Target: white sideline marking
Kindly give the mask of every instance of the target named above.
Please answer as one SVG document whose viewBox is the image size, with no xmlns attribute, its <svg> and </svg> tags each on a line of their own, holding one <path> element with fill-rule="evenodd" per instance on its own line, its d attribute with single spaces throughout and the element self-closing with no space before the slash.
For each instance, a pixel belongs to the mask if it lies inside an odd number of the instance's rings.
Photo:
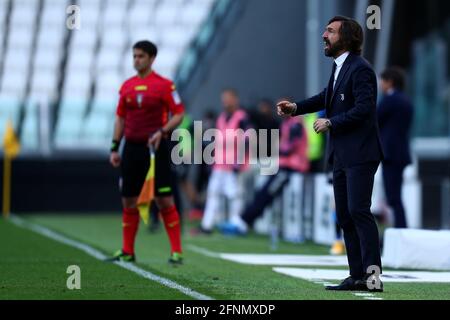
<svg viewBox="0 0 450 320">
<path fill-rule="evenodd" d="M 244 254 L 218 253 L 196 246 L 189 246 L 191 250 L 205 255 L 210 257 L 219 258 L 243 264 L 260 265 L 289 266 L 326 266 L 348 266 L 347 261 L 345 256 L 308 255 L 280 254 Z M 409 283 L 413 282 L 418 283 L 422 282 L 443 283 L 450 283 L 450 272 L 428 271 L 386 271 L 381 275 L 381 279 L 386 282 L 390 282 Z M 303 278 L 322 285 L 327 280 L 340 280 L 348 277 L 348 271 L 344 270 L 314 269 L 279 267 L 272 269 L 276 272 L 283 273 L 290 276 Z"/>
<path fill-rule="evenodd" d="M 193 251 L 209 257 L 219 258 L 243 264 L 258 265 L 294 266 L 346 266 L 348 265 L 346 256 L 318 255 L 283 254 L 257 254 L 235 253 L 217 253 L 195 245 L 188 245 L 187 248 Z"/>
<path fill-rule="evenodd" d="M 383 282 L 412 283 L 421 283 L 425 282 L 438 283 L 450 283 L 450 272 L 437 272 L 415 271 L 384 271 L 380 277 Z M 273 268 L 274 271 L 280 273 L 290 276 L 307 280 L 312 281 L 339 280 L 348 277 L 348 270 L 318 269 L 290 268 L 285 268 L 282 267 L 278 268 Z"/>
<path fill-rule="evenodd" d="M 78 249 L 95 258 L 98 260 L 103 260 L 107 258 L 103 253 L 85 244 L 62 235 L 49 229 L 27 221 L 15 215 L 11 215 L 9 220 L 16 225 L 26 229 L 28 229 L 56 241 Z M 166 278 L 156 275 L 133 264 L 124 262 L 112 262 L 115 264 L 125 269 L 135 273 L 145 278 L 156 282 L 165 286 L 179 291 L 184 294 L 199 300 L 213 300 L 213 298 L 202 294 Z"/>
<path fill-rule="evenodd" d="M 204 248 L 199 247 L 195 245 L 190 244 L 186 246 L 187 248 L 188 249 L 192 251 L 203 255 L 208 257 L 217 258 L 221 258 L 221 254 L 219 253 L 214 252 Z"/>
<path fill-rule="evenodd" d="M 195 245 L 188 245 L 187 248 L 193 251 L 212 258 L 223 259 L 246 264 L 254 264 L 255 258 L 260 262 L 254 265 L 266 265 L 268 261 L 272 265 L 275 259 L 281 265 L 291 265 L 294 261 L 298 263 L 300 261 L 309 264 L 311 256 L 317 263 L 317 257 L 319 257 L 320 262 L 324 263 L 331 262 L 329 259 L 335 256 L 313 256 L 296 255 L 274 254 L 269 255 L 261 254 L 231 254 L 217 253 Z M 362 297 L 363 299 L 374 300 L 384 300 L 380 297 L 376 297 L 371 293 L 363 293 L 353 292 L 351 293 L 357 297 Z M 316 284 L 325 286 L 332 286 L 337 284 L 326 281 L 335 279 L 323 279 L 317 278 L 315 279 L 306 279 Z M 289 270 L 291 269 L 295 270 L 297 268 L 273 268 L 273 271 L 283 273 L 275 269 L 285 269 Z M 288 257 L 288 262 L 281 259 Z M 233 256 L 237 259 L 228 259 Z M 285 272 L 284 274 L 294 276 Z M 248 259 L 245 257 L 252 256 Z M 306 257 L 305 260 L 301 258 Z"/>
<path fill-rule="evenodd" d="M 220 256 L 224 259 L 244 264 L 261 265 L 293 266 L 347 266 L 348 264 L 346 256 L 317 255 L 284 254 L 237 254 L 221 253 Z"/>
<path fill-rule="evenodd" d="M 281 268 L 273 268 L 273 271 L 283 274 L 302 279 L 310 281 L 317 284 L 321 284 L 325 286 L 331 286 L 336 285 L 325 281 L 328 280 L 335 280 L 342 279 L 348 276 L 348 271 L 342 270 L 315 269 L 288 268 Z M 351 292 L 354 296 L 369 300 L 383 300 L 383 297 L 376 297 L 373 293 L 365 292 Z"/>
<path fill-rule="evenodd" d="M 336 284 L 328 282 L 322 282 L 322 284 L 324 287 L 328 286 L 332 286 Z"/>
<path fill-rule="evenodd" d="M 360 293 L 356 292 L 358 293 L 352 293 L 356 296 L 365 297 L 373 297 L 375 296 L 371 293 Z"/>
</svg>

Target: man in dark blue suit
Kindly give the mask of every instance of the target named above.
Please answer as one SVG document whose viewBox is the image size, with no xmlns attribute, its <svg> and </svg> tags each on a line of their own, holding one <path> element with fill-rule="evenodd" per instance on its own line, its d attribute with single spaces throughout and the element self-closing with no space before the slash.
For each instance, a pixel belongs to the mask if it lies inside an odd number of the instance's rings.
<svg viewBox="0 0 450 320">
<path fill-rule="evenodd" d="M 384 95 L 378 106 L 377 114 L 384 154 L 384 159 L 382 163 L 384 188 L 388 204 L 393 209 L 395 221 L 394 226 L 397 228 L 407 228 L 406 216 L 401 197 L 401 193 L 403 177 L 403 172 L 406 166 L 411 163 L 411 157 L 409 147 L 410 130 L 413 117 L 413 107 L 409 99 L 403 92 L 405 81 L 405 77 L 403 72 L 400 68 L 392 67 L 381 73 L 381 89 Z"/>
<path fill-rule="evenodd" d="M 318 134 L 328 132 L 329 136 L 326 159 L 333 171 L 333 184 L 338 222 L 343 230 L 350 272 L 350 276 L 336 286 L 327 286 L 326 290 L 353 290 L 384 291 L 378 276 L 381 272 L 380 247 L 378 229 L 374 218 L 370 210 L 374 176 L 379 164 L 383 157 L 376 114 L 377 82 L 375 73 L 369 63 L 360 56 L 363 40 L 363 32 L 361 26 L 354 20 L 346 17 L 338 16 L 331 19 L 323 35 L 325 56 L 334 58 L 333 68 L 328 85 L 321 93 L 306 100 L 295 103 L 284 101 L 277 104 L 279 114 L 289 114 L 296 116 L 316 112 L 325 109 L 327 118 L 317 119 L 313 127 Z"/>
</svg>

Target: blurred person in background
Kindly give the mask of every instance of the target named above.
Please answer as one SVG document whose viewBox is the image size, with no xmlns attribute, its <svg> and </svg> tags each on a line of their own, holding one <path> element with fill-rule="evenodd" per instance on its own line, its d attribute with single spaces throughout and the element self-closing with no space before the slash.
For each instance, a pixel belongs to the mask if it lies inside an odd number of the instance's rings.
<svg viewBox="0 0 450 320">
<path fill-rule="evenodd" d="M 210 176 L 212 168 L 213 167 L 202 160 L 201 163 L 192 165 L 193 173 L 192 177 L 196 195 L 193 205 L 189 213 L 189 219 L 193 221 L 194 220 L 201 220 L 203 216 L 206 198 L 206 190 Z M 207 111 L 205 111 L 201 119 L 202 129 L 202 137 L 206 130 L 210 129 L 215 128 L 216 122 L 216 115 L 212 108 L 206 108 Z M 203 153 L 204 149 L 208 146 L 210 142 L 202 140 L 202 147 L 201 152 Z"/>
<path fill-rule="evenodd" d="M 151 69 L 157 54 L 157 47 L 149 41 L 140 41 L 133 45 L 133 61 L 137 75 L 124 82 L 119 91 L 120 96 L 117 108 L 110 159 L 112 165 L 121 170 L 121 188 L 123 211 L 123 242 L 122 249 L 116 252 L 110 261 L 135 261 L 134 243 L 139 223 L 139 212 L 137 206 L 137 200 L 150 165 L 149 149 L 150 145 L 155 151 L 155 201 L 165 225 L 171 247 L 169 263 L 176 264 L 182 264 L 181 231 L 178 212 L 174 203 L 173 192 L 173 178 L 170 166 L 171 162 L 168 140 L 171 131 L 175 129 L 182 121 L 184 113 L 184 107 L 172 81 L 164 78 Z M 122 156 L 118 152 L 123 135 L 125 140 Z"/>
<path fill-rule="evenodd" d="M 256 130 L 262 129 L 266 129 L 268 133 L 267 138 L 267 156 L 270 157 L 271 155 L 272 145 L 270 139 L 270 130 L 275 129 L 279 129 L 280 123 L 274 113 L 274 104 L 272 100 L 266 98 L 259 100 L 255 111 L 250 113 L 251 121 L 254 125 Z M 257 150 L 258 158 L 260 153 L 259 150 L 259 143 L 258 145 Z"/>
<path fill-rule="evenodd" d="M 410 146 L 410 131 L 413 118 L 413 107 L 411 102 L 403 91 L 405 86 L 405 75 L 403 70 L 397 67 L 390 67 L 381 73 L 381 88 L 383 96 L 379 103 L 377 111 L 380 130 L 381 140 L 385 157 L 382 163 L 382 167 L 383 181 L 386 199 L 388 204 L 393 210 L 394 214 L 395 228 L 406 228 L 407 224 L 404 207 L 402 201 L 401 194 L 403 179 L 403 174 L 405 167 L 411 163 Z"/>
<path fill-rule="evenodd" d="M 271 204 L 276 197 L 280 195 L 294 173 L 304 173 L 309 171 L 309 162 L 307 153 L 308 149 L 308 139 L 305 127 L 302 118 L 296 118 L 288 116 L 284 116 L 281 125 L 279 152 L 279 170 L 276 175 L 271 175 L 266 182 L 255 194 L 253 199 L 243 211 L 242 215 L 233 215 L 229 221 L 220 225 L 219 227 L 222 233 L 230 235 L 242 234 L 246 234 L 249 228 L 253 227 L 255 220 L 262 216 L 265 208 Z"/>
<path fill-rule="evenodd" d="M 245 131 L 251 127 L 247 113 L 241 108 L 238 93 L 233 89 L 228 88 L 222 91 L 221 98 L 223 107 L 223 111 L 219 116 L 216 123 L 216 127 L 221 133 L 219 139 L 223 140 L 218 143 L 216 140 L 216 145 L 223 145 L 222 151 L 215 149 L 215 161 L 212 170 L 207 189 L 207 198 L 204 213 L 199 231 L 203 233 L 210 234 L 214 228 L 219 211 L 221 208 L 221 200 L 224 195 L 228 202 L 228 212 L 230 217 L 241 214 L 244 204 L 244 195 L 243 178 L 242 174 L 248 169 L 248 151 L 242 164 L 239 164 L 236 157 L 238 146 L 246 146 L 245 136 L 234 135 L 239 128 Z M 243 142 L 238 140 L 243 138 Z M 233 159 L 230 155 L 234 155 Z"/>
<path fill-rule="evenodd" d="M 307 132 L 308 142 L 308 158 L 310 162 L 310 172 L 314 173 L 323 172 L 325 171 L 324 156 L 325 147 L 324 140 L 324 136 L 316 134 L 314 128 L 314 124 L 317 119 L 325 117 L 325 113 L 322 109 L 322 111 L 315 113 L 308 114 L 303 116 L 305 128 Z"/>
<path fill-rule="evenodd" d="M 197 198 L 197 194 L 193 184 L 189 179 L 192 164 L 182 163 L 177 165 L 173 165 L 173 168 L 176 173 L 178 185 L 180 190 L 186 195 L 189 206 L 193 206 Z M 180 156 L 190 158 L 192 153 L 195 141 L 194 140 L 194 124 L 192 118 L 189 114 L 185 114 L 181 123 L 178 127 L 178 129 L 184 129 L 180 131 L 181 137 L 181 141 Z M 179 208 L 179 213 L 183 212 L 180 198 L 180 205 L 176 207 Z M 172 141 L 171 143 L 172 147 L 176 145 L 176 142 Z"/>
</svg>

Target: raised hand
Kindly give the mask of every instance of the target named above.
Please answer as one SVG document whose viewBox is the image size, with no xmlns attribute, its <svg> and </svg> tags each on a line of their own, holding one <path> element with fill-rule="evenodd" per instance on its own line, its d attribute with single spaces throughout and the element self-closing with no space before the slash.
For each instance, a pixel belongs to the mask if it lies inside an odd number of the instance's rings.
<svg viewBox="0 0 450 320">
<path fill-rule="evenodd" d="M 296 109 L 296 104 L 288 101 L 281 101 L 277 103 L 277 114 L 281 116 L 290 115 L 294 113 Z"/>
</svg>

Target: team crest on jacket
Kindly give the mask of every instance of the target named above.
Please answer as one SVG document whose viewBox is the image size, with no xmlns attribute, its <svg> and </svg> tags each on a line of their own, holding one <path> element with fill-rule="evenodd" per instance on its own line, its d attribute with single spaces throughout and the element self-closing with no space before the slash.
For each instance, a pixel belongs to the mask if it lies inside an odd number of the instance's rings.
<svg viewBox="0 0 450 320">
<path fill-rule="evenodd" d="M 345 99 L 345 98 L 344 94 L 340 94 L 341 100 L 342 101 L 346 100 Z"/>
</svg>

